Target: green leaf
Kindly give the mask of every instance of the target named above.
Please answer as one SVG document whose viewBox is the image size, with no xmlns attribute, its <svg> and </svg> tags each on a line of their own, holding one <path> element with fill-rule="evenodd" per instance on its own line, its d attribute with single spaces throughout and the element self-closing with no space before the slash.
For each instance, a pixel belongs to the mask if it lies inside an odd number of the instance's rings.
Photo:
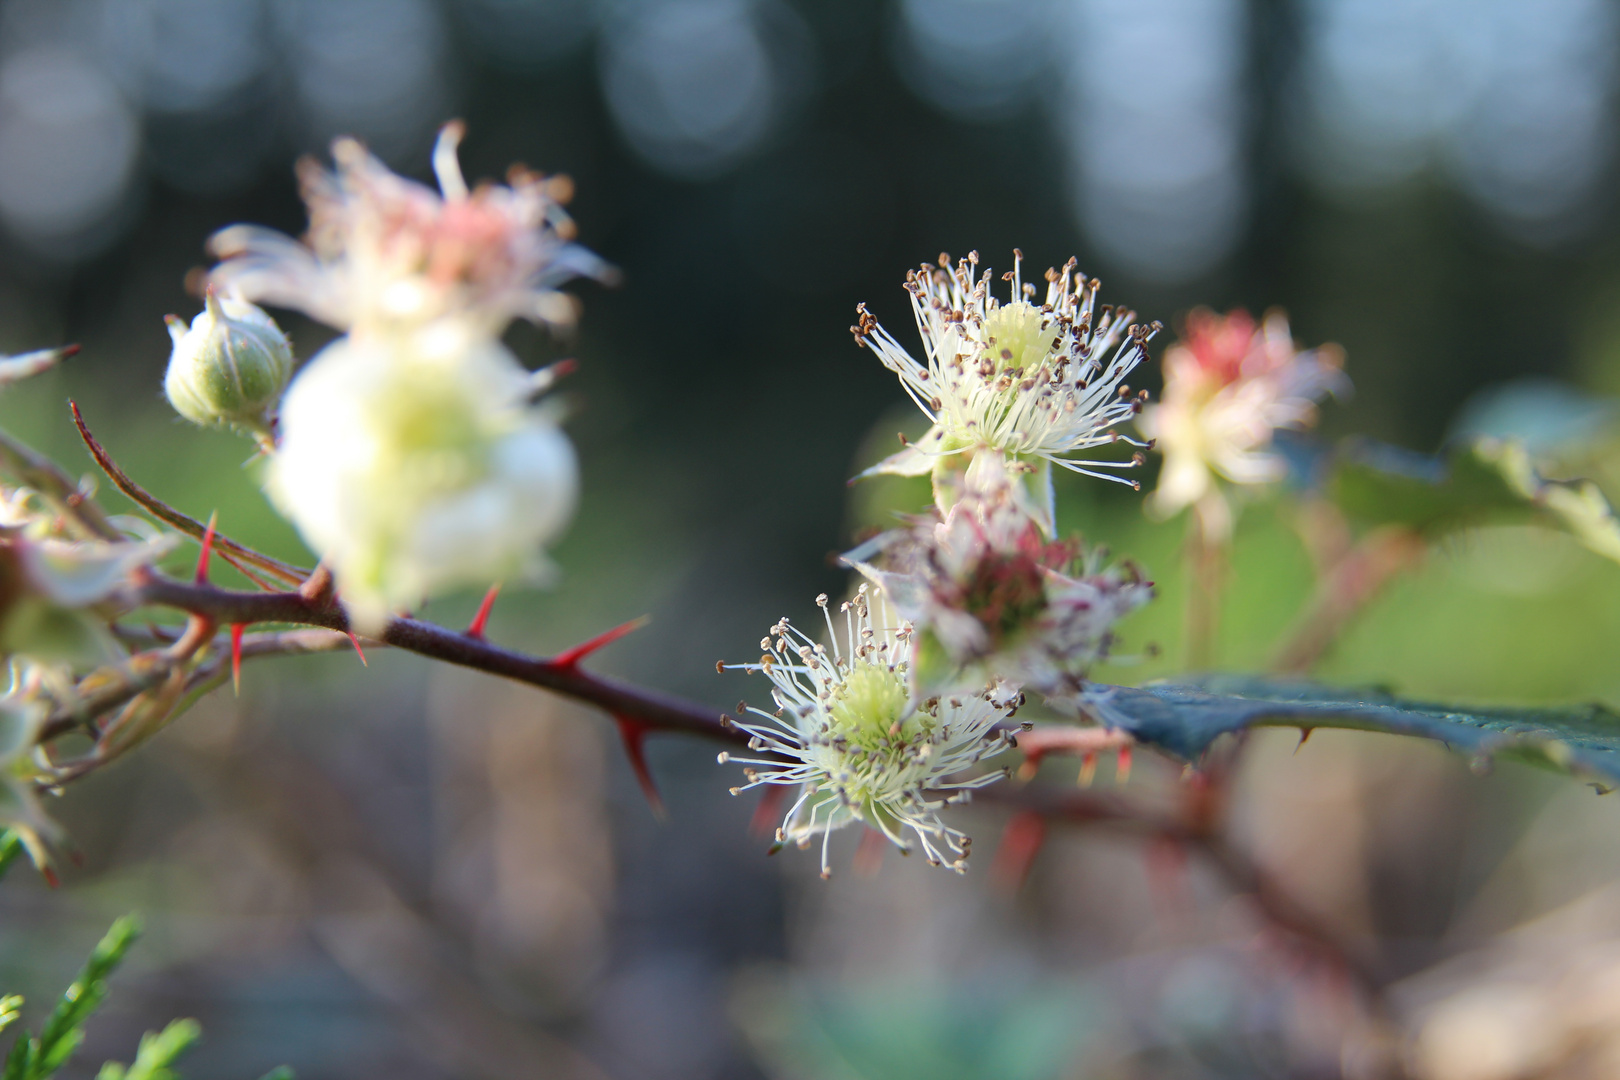
<svg viewBox="0 0 1620 1080">
<path fill-rule="evenodd" d="M 22 995 L 0 995 L 0 1033 L 17 1019 L 24 1002 Z"/>
<path fill-rule="evenodd" d="M 294 1080 L 295 1076 L 294 1072 L 289 1066 L 279 1066 L 263 1076 L 260 1080 Z"/>
<path fill-rule="evenodd" d="M 30 1079 L 50 1076 L 66 1062 L 83 1038 L 83 1025 L 103 1000 L 107 992 L 106 981 L 140 933 L 139 922 L 132 916 L 125 916 L 116 920 L 98 944 L 78 977 L 69 987 L 48 1019 L 38 1038 L 34 1061 L 25 1076 Z"/>
<path fill-rule="evenodd" d="M 6 872 L 15 861 L 23 854 L 24 848 L 21 840 L 15 832 L 8 830 L 0 830 L 0 878 L 3 878 Z"/>
<path fill-rule="evenodd" d="M 1351 440 L 1340 447 L 1329 483 L 1330 496 L 1348 515 L 1364 524 L 1406 526 L 1433 538 L 1455 530 L 1493 523 L 1535 522 L 1567 532 L 1600 555 L 1620 561 L 1620 519 L 1600 489 L 1590 481 L 1550 481 L 1538 475 L 1522 443 L 1483 438 L 1453 446 L 1443 458 L 1417 454 L 1365 440 Z"/>
<path fill-rule="evenodd" d="M 1377 689 L 1336 688 L 1303 681 L 1246 676 L 1219 675 L 1177 684 L 1152 684 L 1138 688 L 1094 686 L 1096 711 L 1107 725 L 1124 729 L 1140 740 L 1188 761 L 1198 758 L 1218 736 L 1252 727 L 1344 728 L 1429 738 L 1475 757 L 1513 756 L 1530 760 L 1612 787 L 1620 784 L 1620 715 L 1601 705 L 1522 708 L 1455 706 L 1406 700 Z"/>
<path fill-rule="evenodd" d="M 193 1019 L 181 1019 L 170 1022 L 160 1033 L 148 1032 L 142 1036 L 135 1061 L 127 1068 L 116 1062 L 106 1062 L 97 1076 L 97 1080 L 179 1080 L 172 1067 L 181 1055 L 201 1038 L 201 1026 Z"/>
</svg>

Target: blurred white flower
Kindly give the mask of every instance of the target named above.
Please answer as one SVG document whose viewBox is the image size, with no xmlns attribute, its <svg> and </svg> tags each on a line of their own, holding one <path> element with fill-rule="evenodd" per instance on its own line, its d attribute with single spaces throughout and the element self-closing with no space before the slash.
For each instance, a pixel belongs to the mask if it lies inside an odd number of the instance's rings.
<svg viewBox="0 0 1620 1080">
<path fill-rule="evenodd" d="M 414 606 L 431 594 L 462 584 L 483 584 L 514 573 L 535 580 L 550 569 L 539 548 L 559 534 L 572 515 L 578 491 L 575 453 L 549 408 L 528 403 L 540 377 L 526 372 L 498 341 L 441 327 L 435 331 L 387 340 L 342 337 L 317 356 L 295 380 L 281 408 L 281 443 L 271 462 L 269 490 L 273 500 L 332 569 L 351 617 L 363 632 L 378 632 L 391 611 Z"/>
<path fill-rule="evenodd" d="M 990 271 L 977 278 L 978 252 L 952 266 L 948 257 L 907 274 L 907 285 L 927 360 L 919 363 L 860 305 L 856 341 L 873 349 L 934 425 L 921 440 L 861 474 L 939 475 L 966 463 L 958 457 L 987 450 L 1038 470 L 1036 517 L 1048 532 L 1052 527 L 1050 465 L 1134 485 L 1106 470 L 1130 468 L 1142 459 L 1112 460 L 1079 459 L 1070 456 L 1120 441 L 1143 446 L 1113 430 L 1138 412 L 1144 396 L 1133 396 L 1122 381 L 1146 357 L 1145 344 L 1160 327 L 1133 325 L 1134 312 L 1095 304 L 1099 282 L 1074 272 L 1075 261 L 1048 273 L 1044 304 L 1034 304 L 1035 287 L 1021 280 L 1021 253 L 1016 251 L 1014 269 L 1003 277 L 1010 282 L 1011 299 L 1003 304 L 990 295 Z"/>
<path fill-rule="evenodd" d="M 1164 356 L 1165 383 L 1160 402 L 1145 409 L 1137 424 L 1165 456 L 1160 482 L 1146 504 L 1151 513 L 1165 518 L 1190 505 L 1198 505 L 1206 530 L 1220 536 L 1230 528 L 1230 514 L 1215 483 L 1216 474 L 1235 484 L 1252 485 L 1276 481 L 1286 475 L 1286 461 L 1270 449 L 1277 428 L 1304 428 L 1315 421 L 1317 400 L 1329 393 L 1345 393 L 1350 386 L 1342 371 L 1343 353 L 1335 344 L 1299 352 L 1290 334 L 1285 314 L 1273 309 L 1259 326 L 1241 309 L 1224 316 L 1204 308 L 1189 313 L 1181 339 Z"/>
<path fill-rule="evenodd" d="M 960 677 L 968 669 L 1008 685 L 1036 691 L 1058 710 L 1075 715 L 1088 669 L 1107 658 L 1115 641 L 1114 624 L 1153 598 L 1154 586 L 1130 563 L 1104 568 L 1105 550 L 1084 551 L 1079 541 L 1048 541 L 1018 505 L 1010 481 L 964 493 L 948 510 L 915 519 L 909 527 L 882 534 L 846 555 L 845 560 L 881 589 L 900 615 L 918 628 L 916 679 L 923 686 Z"/>
<path fill-rule="evenodd" d="M 31 757 L 49 712 L 43 698 L 14 687 L 0 698 L 0 829 L 8 829 L 15 833 L 37 867 L 46 868 L 49 864 L 49 854 L 43 841 L 58 832 L 58 828 L 45 814 L 33 786 L 32 777 L 38 771 L 32 767 Z"/>
<path fill-rule="evenodd" d="M 964 779 L 958 777 L 969 767 L 1011 745 L 1009 733 L 999 726 L 1016 711 L 1017 692 L 994 686 L 918 701 L 910 682 L 915 640 L 910 624 L 888 625 L 888 610 L 862 586 L 853 601 L 841 605 L 844 639 L 842 649 L 825 594 L 817 599 L 826 617 L 831 652 L 782 619 L 761 642 L 761 662 L 735 668 L 762 672 L 771 680 L 775 713 L 749 707 L 763 722 L 737 724 L 751 736 L 750 748 L 776 755 L 772 758 L 719 757 L 747 766 L 748 783 L 732 793 L 763 784 L 799 785 L 800 791 L 776 837 L 805 848 L 817 834 L 822 836 L 822 875 L 830 876 L 827 847 L 830 832 L 857 821 L 881 832 L 903 851 L 911 850 L 906 831 L 914 833 L 929 863 L 964 870 L 972 840 L 941 820 L 939 810 L 1005 775 L 1000 770 Z"/>
<path fill-rule="evenodd" d="M 393 173 L 354 139 L 338 139 L 332 147 L 337 170 L 331 173 L 311 160 L 301 163 L 300 176 L 311 220 L 307 244 L 262 227 L 236 224 L 216 234 L 209 244 L 221 261 L 210 277 L 227 294 L 300 311 L 341 330 L 364 334 L 412 329 L 442 318 L 461 320 L 487 336 L 498 335 L 514 317 L 556 326 L 573 322 L 576 302 L 554 287 L 576 276 L 610 276 L 606 263 L 571 241 L 575 228 L 561 207 L 572 192 L 567 178 L 546 178 L 515 167 L 507 185 L 483 184 L 469 191 L 456 157 L 463 128 L 454 122 L 442 130 L 432 159 L 443 195 Z"/>
</svg>

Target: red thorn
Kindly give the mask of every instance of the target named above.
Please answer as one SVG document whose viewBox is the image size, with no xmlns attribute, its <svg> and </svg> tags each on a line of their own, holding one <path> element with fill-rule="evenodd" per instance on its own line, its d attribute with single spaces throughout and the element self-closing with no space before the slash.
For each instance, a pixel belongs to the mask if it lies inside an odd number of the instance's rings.
<svg viewBox="0 0 1620 1080">
<path fill-rule="evenodd" d="M 748 828 L 750 833 L 757 836 L 772 836 L 781 822 L 781 805 L 788 789 L 785 785 L 768 784 L 763 787 L 762 795 L 756 807 Z"/>
<path fill-rule="evenodd" d="M 359 658 L 363 666 L 369 666 L 365 655 L 358 638 L 351 629 L 345 631 Z"/>
<path fill-rule="evenodd" d="M 564 358 L 548 366 L 554 374 L 554 378 L 559 379 L 572 374 L 578 370 L 579 365 L 577 360 L 573 358 Z"/>
<path fill-rule="evenodd" d="M 60 887 L 61 883 L 59 878 L 54 869 L 50 865 L 39 867 L 39 871 L 47 884 L 52 889 L 56 889 Z"/>
<path fill-rule="evenodd" d="M 600 649 L 646 625 L 650 620 L 650 616 L 644 615 L 613 628 L 563 652 L 552 658 L 551 663 L 554 667 L 565 668 L 575 667 L 581 660 Z"/>
<path fill-rule="evenodd" d="M 1185 913 L 1188 908 L 1187 883 L 1187 858 L 1185 849 L 1178 841 L 1169 837 L 1158 837 L 1146 845 L 1144 853 L 1150 889 L 1164 918 L 1173 919 Z"/>
<path fill-rule="evenodd" d="M 1314 727 L 1306 727 L 1302 726 L 1300 729 L 1300 737 L 1293 753 L 1297 754 L 1304 745 L 1314 731 Z"/>
<path fill-rule="evenodd" d="M 58 351 L 61 358 L 65 359 L 78 354 L 81 350 L 82 346 L 76 343 L 72 343 L 61 347 Z"/>
<path fill-rule="evenodd" d="M 645 758 L 644 743 L 649 728 L 639 720 L 615 714 L 615 719 L 627 757 L 641 789 L 655 817 L 661 821 L 666 820 L 668 815 Z"/>
<path fill-rule="evenodd" d="M 1046 838 L 1046 821 L 1041 815 L 1033 811 L 1024 811 L 1013 816 L 1006 825 L 991 868 L 992 878 L 1008 892 L 1016 892 L 1026 881 L 1035 859 Z"/>
<path fill-rule="evenodd" d="M 217 510 L 209 518 L 201 544 L 201 549 L 197 564 L 195 578 L 196 584 L 206 584 L 213 547 L 217 517 Z"/>
<path fill-rule="evenodd" d="M 1077 778 L 1077 782 L 1080 787 L 1089 787 L 1094 780 L 1097 761 L 1097 752 L 1093 750 L 1084 752 L 1082 756 L 1081 766 Z"/>
<path fill-rule="evenodd" d="M 864 829 L 852 863 L 852 868 L 856 874 L 866 877 L 875 876 L 881 868 L 888 841 L 880 831 L 868 827 Z"/>
<path fill-rule="evenodd" d="M 1131 745 L 1124 745 L 1117 751 L 1116 776 L 1116 783 L 1122 785 L 1129 781 L 1132 769 L 1133 757 Z"/>
<path fill-rule="evenodd" d="M 232 680 L 234 693 L 239 697 L 240 691 L 240 685 L 243 633 L 245 628 L 244 624 L 237 623 L 230 626 Z"/>
<path fill-rule="evenodd" d="M 484 638 L 486 626 L 495 601 L 501 589 L 501 583 L 496 583 L 488 589 L 473 619 L 465 632 L 466 636 L 480 640 Z"/>
</svg>

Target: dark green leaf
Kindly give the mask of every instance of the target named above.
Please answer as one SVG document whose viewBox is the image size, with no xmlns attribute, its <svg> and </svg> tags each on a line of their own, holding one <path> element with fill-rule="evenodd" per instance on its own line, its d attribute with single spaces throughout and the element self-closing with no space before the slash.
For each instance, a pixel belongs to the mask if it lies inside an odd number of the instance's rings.
<svg viewBox="0 0 1620 1080">
<path fill-rule="evenodd" d="M 1191 682 L 1138 687 L 1101 687 L 1098 711 L 1105 722 L 1186 760 L 1196 759 L 1220 735 L 1256 726 L 1347 728 L 1435 739 L 1471 756 L 1487 758 L 1503 754 L 1531 759 L 1610 786 L 1620 784 L 1620 715 L 1601 705 L 1533 708 L 1461 707 L 1405 700 L 1376 689 L 1341 689 L 1301 681 L 1244 676 L 1210 676 Z"/>
<path fill-rule="evenodd" d="M 1444 458 L 1421 455 L 1364 440 L 1352 440 L 1340 447 L 1329 483 L 1331 497 L 1352 518 L 1369 525 L 1401 525 L 1434 537 L 1459 529 L 1488 524 L 1532 521 L 1570 533 L 1597 553 L 1620 562 L 1620 519 L 1596 485 L 1588 481 L 1549 481 L 1539 476 L 1522 444 L 1489 439 L 1455 445 Z"/>
</svg>

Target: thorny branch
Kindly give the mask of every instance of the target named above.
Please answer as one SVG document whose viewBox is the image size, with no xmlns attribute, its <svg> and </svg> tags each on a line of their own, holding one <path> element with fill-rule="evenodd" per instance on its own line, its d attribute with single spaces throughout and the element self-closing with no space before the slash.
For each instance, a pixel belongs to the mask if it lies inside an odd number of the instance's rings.
<svg viewBox="0 0 1620 1080">
<path fill-rule="evenodd" d="M 240 638 L 242 658 L 339 649 L 353 640 L 349 622 L 323 566 L 306 572 L 218 535 L 150 495 L 119 469 L 91 434 L 75 408 L 74 418 L 92 455 L 123 492 L 161 520 L 211 544 L 263 588 L 264 584 L 247 566 L 293 587 L 252 592 L 181 581 L 144 568 L 134 573 L 120 600 L 131 609 L 158 606 L 187 613 L 187 630 L 174 635 L 154 629 L 152 639 L 160 648 L 137 653 L 45 723 L 41 742 L 84 727 L 101 738 L 95 719 L 119 708 L 131 709 L 141 696 L 172 680 L 183 679 L 182 694 L 197 694 L 224 682 L 231 649 L 215 629 L 270 624 L 299 628 L 256 632 Z M 1235 892 L 1249 895 L 1268 922 L 1303 942 L 1356 981 L 1374 1015 L 1383 1012 L 1382 978 L 1370 962 L 1296 903 L 1261 867 L 1226 839 L 1219 814 L 1190 796 L 1179 814 L 1151 809 L 1121 796 L 1033 786 L 984 790 L 990 802 L 1049 820 L 1102 825 L 1201 852 Z M 462 632 L 403 615 L 389 621 L 376 643 L 545 689 L 601 708 L 627 729 L 626 746 L 634 758 L 647 731 L 676 732 L 744 746 L 749 740 L 728 715 L 712 708 L 587 671 L 579 664 L 589 653 L 635 627 L 629 624 L 555 657 L 538 657 L 496 646 L 485 639 L 481 619 Z M 1081 754 L 1087 769 L 1098 752 L 1130 753 L 1130 736 L 1102 729 L 1049 728 L 1030 733 L 1022 750 L 1031 766 L 1050 752 Z M 13 466 L 21 453 L 48 486 L 46 493 L 89 531 L 113 528 L 57 469 L 20 446 L 0 443 L 0 457 Z M 99 751 L 62 767 L 52 787 L 80 777 L 106 761 Z"/>
</svg>

